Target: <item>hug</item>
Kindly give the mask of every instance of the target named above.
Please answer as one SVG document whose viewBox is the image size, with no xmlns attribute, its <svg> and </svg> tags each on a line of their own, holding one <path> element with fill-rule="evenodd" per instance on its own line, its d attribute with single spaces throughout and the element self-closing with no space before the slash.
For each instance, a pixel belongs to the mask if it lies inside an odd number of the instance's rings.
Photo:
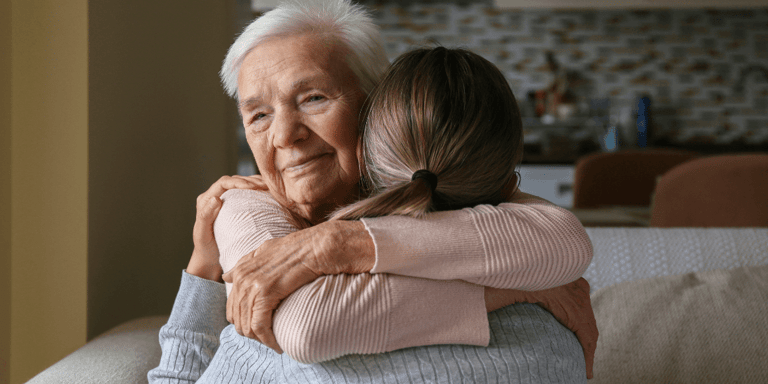
<svg viewBox="0 0 768 384">
<path fill-rule="evenodd" d="M 522 124 L 516 100 L 503 75 L 492 63 L 469 51 L 441 47 L 420 49 L 402 55 L 390 65 L 384 54 L 378 30 L 362 7 L 343 0 L 286 2 L 251 23 L 231 46 L 220 73 L 225 90 L 237 100 L 247 139 L 260 174 L 222 178 L 198 198 L 193 251 L 168 322 L 160 331 L 161 361 L 148 375 L 150 383 L 295 382 L 464 382 L 577 383 L 590 377 L 598 333 L 590 302 L 588 283 L 581 277 L 592 259 L 592 246 L 584 228 L 571 212 L 519 190 L 519 176 L 514 167 L 522 161 Z"/>
</svg>

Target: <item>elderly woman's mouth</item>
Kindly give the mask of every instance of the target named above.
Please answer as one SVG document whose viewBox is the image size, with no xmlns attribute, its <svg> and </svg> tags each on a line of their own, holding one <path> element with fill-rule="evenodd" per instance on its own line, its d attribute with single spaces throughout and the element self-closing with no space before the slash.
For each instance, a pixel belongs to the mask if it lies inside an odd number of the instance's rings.
<svg viewBox="0 0 768 384">
<path fill-rule="evenodd" d="M 291 162 L 285 167 L 283 171 L 292 174 L 297 175 L 309 170 L 315 166 L 323 162 L 324 158 L 325 160 L 329 154 L 325 153 L 327 154 L 322 154 Z"/>
</svg>

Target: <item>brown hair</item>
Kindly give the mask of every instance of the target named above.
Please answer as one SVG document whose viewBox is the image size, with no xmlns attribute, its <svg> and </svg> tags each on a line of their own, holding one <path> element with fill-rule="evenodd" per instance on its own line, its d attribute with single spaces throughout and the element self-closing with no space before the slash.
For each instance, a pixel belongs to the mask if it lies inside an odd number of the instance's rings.
<svg viewBox="0 0 768 384">
<path fill-rule="evenodd" d="M 399 57 L 386 72 L 383 79 L 372 91 L 362 112 L 361 143 L 371 197 L 341 209 L 334 215 L 334 219 L 350 219 L 395 214 L 419 217 L 431 211 L 456 209 L 483 204 L 498 204 L 510 195 L 509 185 L 516 182 L 515 166 L 522 158 L 522 123 L 515 98 L 503 74 L 491 62 L 467 50 L 438 47 L 411 51 Z M 411 179 L 415 171 L 425 169 L 437 176 L 436 190 L 423 178 Z"/>
</svg>

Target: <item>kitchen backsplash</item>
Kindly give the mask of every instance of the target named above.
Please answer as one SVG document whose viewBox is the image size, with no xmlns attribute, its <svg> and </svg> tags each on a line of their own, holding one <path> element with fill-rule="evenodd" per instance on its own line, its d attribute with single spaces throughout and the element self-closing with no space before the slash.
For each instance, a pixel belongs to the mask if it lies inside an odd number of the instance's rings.
<svg viewBox="0 0 768 384">
<path fill-rule="evenodd" d="M 653 121 L 653 140 L 658 143 L 719 145 L 768 144 L 768 9 L 722 10 L 499 10 L 488 1 L 447 3 L 439 2 L 410 3 L 403 1 L 358 1 L 371 8 L 381 28 L 387 54 L 392 59 L 414 47 L 440 45 L 465 48 L 478 52 L 498 66 L 506 75 L 519 101 L 525 103 L 528 93 L 552 84 L 553 76 L 546 65 L 546 51 L 552 52 L 558 63 L 572 74 L 582 107 L 602 98 L 610 100 L 610 114 L 635 107 L 639 98 L 644 95 L 650 96 Z"/>
</svg>

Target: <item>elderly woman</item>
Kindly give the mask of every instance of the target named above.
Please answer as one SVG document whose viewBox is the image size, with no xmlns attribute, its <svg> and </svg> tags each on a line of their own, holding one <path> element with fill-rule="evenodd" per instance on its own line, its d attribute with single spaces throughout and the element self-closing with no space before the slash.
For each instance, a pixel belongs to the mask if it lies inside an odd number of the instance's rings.
<svg viewBox="0 0 768 384">
<path fill-rule="evenodd" d="M 226 62 L 223 77 L 227 84 L 227 65 L 235 62 L 236 86 L 228 88 L 237 94 L 246 132 L 269 195 L 253 191 L 233 191 L 221 197 L 225 202 L 220 214 L 226 231 L 216 230 L 224 269 L 229 270 L 240 257 L 254 250 L 226 278 L 235 282 L 226 312 L 234 324 L 227 327 L 218 263 L 218 254 L 209 235 L 211 219 L 220 210 L 216 199 L 225 189 L 254 187 L 258 180 L 224 179 L 199 199 L 194 251 L 170 320 L 160 333 L 164 356 L 159 367 L 148 374 L 152 381 L 167 378 L 200 382 L 255 381 L 254 375 L 275 375 L 279 365 L 283 375 L 319 374 L 322 364 L 302 365 L 266 350 L 264 345 L 241 335 L 254 337 L 277 350 L 279 346 L 270 331 L 272 310 L 286 297 L 285 305 L 297 309 L 307 302 L 306 313 L 327 310 L 329 305 L 341 314 L 339 321 L 327 319 L 323 336 L 340 335 L 314 351 L 313 345 L 292 354 L 300 360 L 319 361 L 350 353 L 377 353 L 413 346 L 450 343 L 485 345 L 489 344 L 489 320 L 484 313 L 510 302 L 541 300 L 536 297 L 459 281 L 468 280 L 480 284 L 505 288 L 544 289 L 574 281 L 586 267 L 592 251 L 582 227 L 567 212 L 535 198 L 518 194 L 511 197 L 514 203 L 450 212 L 420 220 L 390 217 L 352 221 L 322 222 L 332 210 L 359 198 L 360 169 L 357 160 L 357 118 L 366 94 L 377 80 L 376 57 L 382 57 L 374 29 L 355 7 L 341 1 L 316 9 L 286 5 L 258 20 L 239 37 L 232 49 L 236 57 Z M 279 310 L 275 317 L 275 331 L 282 344 L 302 347 L 302 340 L 290 340 L 295 324 L 307 324 L 302 312 Z M 391 354 L 378 355 L 392 363 L 391 374 L 414 375 L 406 366 L 398 368 Z M 304 295 L 290 294 L 309 282 L 318 289 Z M 538 334 L 540 343 L 520 343 L 530 346 L 552 345 L 552 341 Z M 527 321 L 547 323 L 547 318 L 535 313 Z M 293 233 L 297 227 L 315 226 Z"/>
</svg>

